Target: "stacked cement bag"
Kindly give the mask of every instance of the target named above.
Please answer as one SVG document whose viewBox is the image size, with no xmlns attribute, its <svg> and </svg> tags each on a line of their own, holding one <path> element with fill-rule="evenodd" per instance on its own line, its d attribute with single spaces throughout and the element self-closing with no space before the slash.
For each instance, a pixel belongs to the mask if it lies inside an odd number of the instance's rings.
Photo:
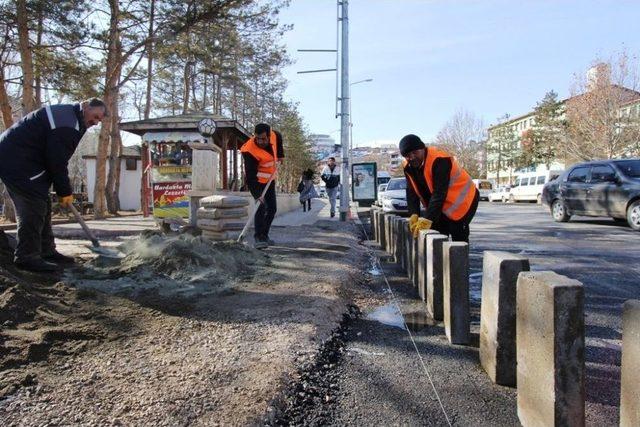
<svg viewBox="0 0 640 427">
<path fill-rule="evenodd" d="M 244 197 L 229 195 L 212 195 L 204 198 L 200 200 L 200 207 L 197 212 L 197 227 L 202 230 L 203 237 L 213 240 L 219 241 L 226 240 L 234 240 L 238 238 L 248 219 L 248 210 L 249 200 Z"/>
</svg>

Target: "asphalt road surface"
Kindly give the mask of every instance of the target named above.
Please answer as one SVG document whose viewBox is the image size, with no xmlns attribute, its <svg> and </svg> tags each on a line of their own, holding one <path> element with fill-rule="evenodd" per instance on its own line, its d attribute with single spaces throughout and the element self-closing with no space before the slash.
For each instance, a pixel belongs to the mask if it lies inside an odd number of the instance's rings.
<svg viewBox="0 0 640 427">
<path fill-rule="evenodd" d="M 586 366 L 586 425 L 618 425 L 619 415 L 622 309 L 625 299 L 640 299 L 640 234 L 624 225 L 605 218 L 574 217 L 569 223 L 554 223 L 546 207 L 533 204 L 506 204 L 481 202 L 472 226 L 470 254 L 472 331 L 474 342 L 469 346 L 454 346 L 447 344 L 441 324 L 433 324 L 424 315 L 424 306 L 402 272 L 392 263 L 382 263 L 383 276 L 374 275 L 369 287 L 380 296 L 380 306 L 366 306 L 364 316 L 350 323 L 346 329 L 345 349 L 337 367 L 338 389 L 332 417 L 336 425 L 448 425 L 447 417 L 451 425 L 518 425 L 515 389 L 493 385 L 479 365 L 478 347 L 479 315 L 482 275 L 482 253 L 486 250 L 506 251 L 529 257 L 532 270 L 550 270 L 582 282 L 585 287 Z M 386 277 L 411 329 L 419 356 L 386 288 Z"/>
</svg>

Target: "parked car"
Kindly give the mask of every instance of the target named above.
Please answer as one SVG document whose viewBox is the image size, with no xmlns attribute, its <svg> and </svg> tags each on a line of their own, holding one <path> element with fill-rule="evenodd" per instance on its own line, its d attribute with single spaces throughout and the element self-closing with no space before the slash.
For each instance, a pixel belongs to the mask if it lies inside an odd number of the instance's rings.
<svg viewBox="0 0 640 427">
<path fill-rule="evenodd" d="M 494 202 L 499 201 L 503 203 L 507 202 L 509 199 L 509 195 L 511 187 L 507 185 L 502 185 L 489 194 L 488 199 L 489 202 Z"/>
<path fill-rule="evenodd" d="M 640 159 L 622 159 L 620 160 L 606 160 L 581 163 L 573 166 L 556 180 L 545 185 L 543 191 L 543 202 L 550 207 L 550 211 L 554 220 L 558 222 L 567 222 L 572 215 L 599 216 L 607 216 L 619 221 L 626 220 L 632 229 L 640 232 Z"/>
<path fill-rule="evenodd" d="M 385 191 L 378 193 L 378 205 L 382 207 L 384 213 L 393 213 L 401 215 L 409 213 L 408 212 L 406 197 L 406 191 L 407 183 L 406 178 L 402 177 L 403 178 L 392 178 L 387 184 Z"/>
<path fill-rule="evenodd" d="M 327 197 L 326 190 L 326 186 L 322 185 L 317 185 L 315 186 L 317 194 L 321 198 L 325 198 Z"/>
<path fill-rule="evenodd" d="M 388 182 L 391 178 L 391 177 L 389 173 L 384 171 L 378 171 L 377 174 L 377 184 L 379 185 L 388 183 Z"/>
<path fill-rule="evenodd" d="M 472 179 L 473 182 L 479 192 L 479 200 L 489 200 L 489 196 L 493 190 L 493 186 L 491 182 L 487 180 L 479 179 Z"/>
<path fill-rule="evenodd" d="M 563 171 L 555 170 L 543 172 L 531 172 L 520 174 L 512 187 L 509 195 L 509 199 L 511 202 L 524 201 L 536 201 L 539 205 L 542 201 L 542 191 L 545 184 L 555 179 L 563 173 Z"/>
</svg>

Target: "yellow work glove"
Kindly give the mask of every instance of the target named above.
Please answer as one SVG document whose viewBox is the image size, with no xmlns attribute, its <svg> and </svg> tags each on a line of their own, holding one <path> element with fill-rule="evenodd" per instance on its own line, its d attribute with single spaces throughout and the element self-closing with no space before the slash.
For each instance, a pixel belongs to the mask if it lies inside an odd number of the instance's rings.
<svg viewBox="0 0 640 427">
<path fill-rule="evenodd" d="M 73 196 L 71 195 L 67 195 L 69 196 L 64 196 L 59 198 L 59 204 L 63 207 L 67 208 L 71 205 L 73 204 Z"/>
<path fill-rule="evenodd" d="M 431 229 L 432 221 L 425 218 L 419 218 L 413 230 L 413 237 L 416 238 L 419 236 L 419 232 L 422 230 L 427 230 Z"/>
<path fill-rule="evenodd" d="M 415 225 L 417 224 L 419 218 L 417 214 L 412 214 L 409 219 L 409 228 L 412 233 L 414 232 Z"/>
</svg>

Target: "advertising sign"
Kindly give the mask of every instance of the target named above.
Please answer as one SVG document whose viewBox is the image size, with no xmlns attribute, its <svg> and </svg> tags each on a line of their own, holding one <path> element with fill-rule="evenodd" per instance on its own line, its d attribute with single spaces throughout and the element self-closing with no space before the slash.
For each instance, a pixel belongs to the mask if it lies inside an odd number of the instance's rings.
<svg viewBox="0 0 640 427">
<path fill-rule="evenodd" d="M 189 199 L 187 194 L 191 189 L 191 182 L 163 182 L 153 184 L 153 216 L 157 218 L 173 218 L 178 217 L 185 218 L 189 218 Z"/>
<path fill-rule="evenodd" d="M 354 201 L 367 202 L 372 202 L 376 200 L 377 194 L 377 166 L 375 162 L 371 162 L 369 163 L 357 163 L 352 165 L 352 198 Z"/>
</svg>

